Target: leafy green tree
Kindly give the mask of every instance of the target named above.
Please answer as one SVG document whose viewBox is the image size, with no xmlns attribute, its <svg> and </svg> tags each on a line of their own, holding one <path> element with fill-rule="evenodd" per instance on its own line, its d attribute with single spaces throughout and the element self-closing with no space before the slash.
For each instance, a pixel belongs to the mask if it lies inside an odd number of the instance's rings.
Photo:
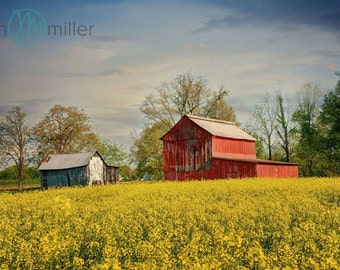
<svg viewBox="0 0 340 270">
<path fill-rule="evenodd" d="M 323 131 L 322 142 L 322 152 L 324 153 L 325 159 L 324 168 L 329 176 L 333 176 L 340 175 L 340 80 L 339 80 L 334 90 L 326 94 L 324 97 L 323 105 L 321 107 L 320 119 L 322 126 Z"/>
<path fill-rule="evenodd" d="M 133 146 L 131 147 L 131 151 L 132 161 L 137 164 L 136 172 L 141 179 L 145 173 L 150 175 L 152 179 L 164 179 L 163 170 L 163 143 L 160 139 L 169 129 L 171 126 L 169 122 L 164 120 L 155 123 L 148 127 L 143 130 L 139 136 L 135 136 Z"/>
<path fill-rule="evenodd" d="M 130 180 L 132 176 L 132 169 L 129 167 L 128 162 L 128 155 L 126 151 L 125 150 L 123 145 L 115 141 L 112 141 L 107 139 L 99 138 L 100 143 L 99 144 L 97 148 L 97 150 L 103 158 L 108 165 L 114 166 L 118 166 L 119 168 L 119 173 L 121 177 L 125 180 Z"/>
<path fill-rule="evenodd" d="M 14 180 L 18 179 L 18 171 L 16 165 L 12 165 L 14 166 L 10 166 L 5 169 L 1 171 L 0 172 L 0 180 Z"/>
<path fill-rule="evenodd" d="M 296 130 L 298 137 L 298 142 L 295 148 L 295 153 L 300 166 L 300 173 L 304 176 L 322 175 L 322 170 L 320 167 L 320 126 L 318 120 L 320 109 L 320 105 L 322 98 L 322 92 L 318 83 L 314 82 L 309 82 L 304 84 L 297 94 L 297 99 L 298 105 L 296 110 L 293 115 L 293 120 L 296 124 Z"/>
<path fill-rule="evenodd" d="M 28 147 L 29 131 L 25 123 L 26 118 L 26 114 L 20 106 L 15 106 L 10 110 L 6 113 L 4 120 L 0 124 L 0 159 L 1 165 L 7 164 L 10 162 L 14 162 L 18 173 L 18 190 L 22 192 L 23 186 L 23 182 L 25 162 L 25 158 L 27 154 Z"/>
<path fill-rule="evenodd" d="M 37 123 L 33 128 L 33 133 L 37 146 L 39 163 L 47 154 L 63 154 L 94 150 L 98 147 L 99 143 L 98 137 L 92 130 L 89 116 L 82 110 L 76 107 L 65 107 L 57 104 L 52 107 L 42 120 Z"/>
<path fill-rule="evenodd" d="M 15 165 L 8 167 L 4 170 L 0 171 L 0 181 L 3 180 L 13 180 L 18 179 L 18 171 L 16 165 Z M 23 178 L 24 182 L 28 180 L 31 180 L 36 179 L 40 177 L 39 171 L 36 168 L 32 167 L 25 166 L 24 171 Z"/>
<path fill-rule="evenodd" d="M 135 170 L 131 168 L 131 167 L 127 165 L 124 165 L 119 168 L 119 172 L 121 176 L 123 181 L 127 181 L 139 179 L 141 178 L 137 176 Z"/>
<path fill-rule="evenodd" d="M 124 165 L 127 165 L 128 161 L 128 155 L 124 149 L 123 145 L 117 142 L 115 142 L 105 139 L 100 139 L 100 142 L 97 148 L 97 150 L 103 158 L 108 165 L 114 166 L 118 166 L 120 167 Z"/>
</svg>

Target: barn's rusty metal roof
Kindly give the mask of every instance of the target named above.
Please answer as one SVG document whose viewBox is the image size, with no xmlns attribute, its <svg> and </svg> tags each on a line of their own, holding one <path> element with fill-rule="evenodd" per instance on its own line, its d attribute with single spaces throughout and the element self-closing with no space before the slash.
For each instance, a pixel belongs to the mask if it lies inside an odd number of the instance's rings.
<svg viewBox="0 0 340 270">
<path fill-rule="evenodd" d="M 208 118 L 200 117 L 192 115 L 186 115 L 188 118 L 199 126 L 207 131 L 212 135 L 221 137 L 237 139 L 256 141 L 256 139 L 251 136 L 247 133 L 238 127 L 232 122 L 225 121 Z"/>
<path fill-rule="evenodd" d="M 88 164 L 91 159 L 97 152 L 98 151 L 94 151 L 90 152 L 83 153 L 69 154 L 54 154 L 48 155 L 42 163 L 39 168 L 39 170 L 55 170 L 66 169 L 85 166 L 88 165 Z"/>
</svg>

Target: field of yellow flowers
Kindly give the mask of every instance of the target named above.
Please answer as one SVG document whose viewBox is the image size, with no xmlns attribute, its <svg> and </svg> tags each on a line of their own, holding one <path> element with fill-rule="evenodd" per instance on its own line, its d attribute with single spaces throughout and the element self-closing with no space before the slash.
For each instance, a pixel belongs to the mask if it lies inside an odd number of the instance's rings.
<svg viewBox="0 0 340 270">
<path fill-rule="evenodd" d="M 141 183 L 79 188 L 67 188 L 21 193 L 0 193 L 0 269 L 340 269 L 340 178 L 311 178 L 307 179 L 258 179 Z"/>
</svg>

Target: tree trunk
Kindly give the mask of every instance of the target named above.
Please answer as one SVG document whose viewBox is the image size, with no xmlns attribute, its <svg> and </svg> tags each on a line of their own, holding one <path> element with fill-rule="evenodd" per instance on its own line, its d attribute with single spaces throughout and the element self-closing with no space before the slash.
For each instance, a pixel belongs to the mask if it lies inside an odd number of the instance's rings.
<svg viewBox="0 0 340 270">
<path fill-rule="evenodd" d="M 286 158 L 286 162 L 290 162 L 290 153 L 288 145 L 288 141 L 286 144 L 285 150 Z"/>
<path fill-rule="evenodd" d="M 21 192 L 23 189 L 23 181 L 24 169 L 24 165 L 23 158 L 21 155 L 19 159 L 18 177 L 18 190 Z"/>
<path fill-rule="evenodd" d="M 270 134 L 267 138 L 268 142 L 268 155 L 269 155 L 268 159 L 271 160 L 272 160 L 272 147 L 271 136 Z"/>
<path fill-rule="evenodd" d="M 18 190 L 21 192 L 23 189 L 23 179 L 22 174 L 19 175 L 18 186 Z"/>
</svg>

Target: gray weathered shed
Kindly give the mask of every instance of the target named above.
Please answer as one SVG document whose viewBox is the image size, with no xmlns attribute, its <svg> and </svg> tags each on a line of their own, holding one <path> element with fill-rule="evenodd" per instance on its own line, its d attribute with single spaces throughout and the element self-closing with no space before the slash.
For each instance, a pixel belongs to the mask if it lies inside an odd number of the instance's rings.
<svg viewBox="0 0 340 270">
<path fill-rule="evenodd" d="M 111 183 L 117 183 L 119 179 L 119 168 L 115 166 L 108 166 L 97 151 L 91 151 L 93 152 L 70 154 L 52 154 L 47 156 L 40 166 L 39 169 L 41 176 L 41 187 L 46 188 L 53 186 L 74 186 L 79 185 L 83 186 L 90 185 L 95 185 Z"/>
</svg>

